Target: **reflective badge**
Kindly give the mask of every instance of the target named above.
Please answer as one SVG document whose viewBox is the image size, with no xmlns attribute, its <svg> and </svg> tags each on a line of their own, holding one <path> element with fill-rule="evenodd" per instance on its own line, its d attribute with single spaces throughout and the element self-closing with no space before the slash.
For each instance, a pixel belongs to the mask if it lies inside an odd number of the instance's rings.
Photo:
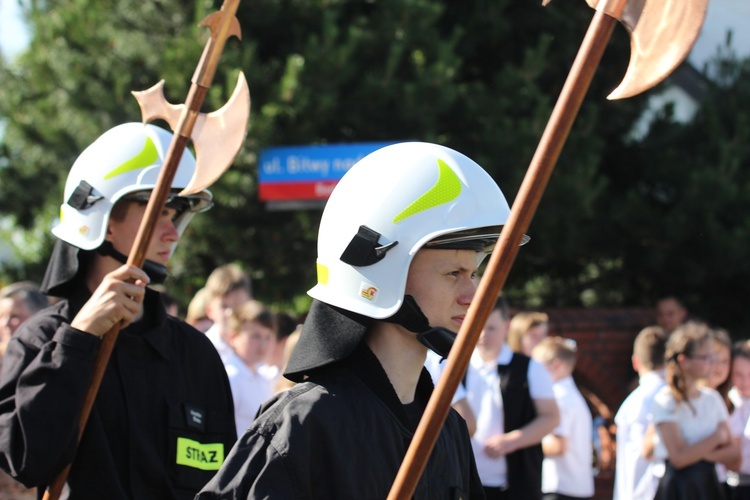
<svg viewBox="0 0 750 500">
<path fill-rule="evenodd" d="M 360 296 L 370 301 L 373 301 L 377 298 L 378 288 L 365 282 L 361 282 L 360 287 Z"/>
<path fill-rule="evenodd" d="M 177 449 L 176 464 L 203 470 L 219 470 L 224 460 L 224 443 L 210 443 L 204 444 L 187 438 L 177 437 Z"/>
</svg>

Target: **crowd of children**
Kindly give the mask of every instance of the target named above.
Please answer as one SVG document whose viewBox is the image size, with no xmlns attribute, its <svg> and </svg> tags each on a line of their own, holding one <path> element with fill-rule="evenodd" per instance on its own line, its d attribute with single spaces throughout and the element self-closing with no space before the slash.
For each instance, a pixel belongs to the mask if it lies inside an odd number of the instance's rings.
<svg viewBox="0 0 750 500">
<path fill-rule="evenodd" d="M 727 331 L 711 328 L 700 320 L 673 324 L 673 332 L 659 326 L 649 327 L 640 332 L 634 343 L 633 366 L 639 376 L 639 385 L 623 402 L 615 418 L 617 429 L 617 452 L 614 500 L 637 499 L 725 499 L 730 500 L 750 498 L 750 430 L 748 426 L 750 389 L 750 341 L 745 340 L 733 343 Z"/>
</svg>

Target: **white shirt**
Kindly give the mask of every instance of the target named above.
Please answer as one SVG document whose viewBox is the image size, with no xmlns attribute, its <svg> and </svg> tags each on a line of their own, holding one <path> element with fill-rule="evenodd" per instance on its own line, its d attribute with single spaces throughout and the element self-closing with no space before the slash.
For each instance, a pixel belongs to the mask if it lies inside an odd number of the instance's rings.
<svg viewBox="0 0 750 500">
<path fill-rule="evenodd" d="M 279 374 L 278 368 L 271 365 L 260 365 L 255 373 L 234 353 L 224 364 L 230 385 L 234 403 L 235 420 L 238 438 L 241 437 L 254 419 L 262 403 L 274 394 L 273 386 Z"/>
<path fill-rule="evenodd" d="M 504 422 L 503 403 L 500 388 L 500 379 L 496 365 L 509 365 L 514 353 L 505 343 L 495 362 L 485 363 L 476 349 L 473 353 L 467 373 L 466 384 L 467 400 L 476 417 L 477 423 L 476 431 L 472 437 L 472 446 L 479 475 L 483 485 L 491 487 L 507 487 L 507 466 L 505 457 L 493 458 L 486 455 L 483 450 L 484 442 L 492 436 L 504 433 Z M 531 398 L 535 400 L 544 399 L 554 399 L 553 385 L 551 376 L 544 366 L 532 359 L 529 364 L 527 376 Z"/>
<path fill-rule="evenodd" d="M 576 386 L 572 377 L 568 376 L 554 383 L 553 388 L 560 415 L 560 424 L 553 430 L 552 434 L 566 438 L 567 446 L 565 453 L 544 458 L 542 469 L 542 492 L 547 493 L 556 493 L 576 497 L 590 497 L 594 496 L 593 457 L 593 426 L 591 412 L 585 400 Z M 552 438 L 549 434 L 543 440 Z"/>
<path fill-rule="evenodd" d="M 438 381 L 443 373 L 446 363 L 440 356 L 431 350 L 428 350 L 426 358 L 425 365 L 431 376 L 434 385 L 437 385 Z M 459 401 L 466 398 L 466 391 L 462 383 L 459 383 L 450 404 L 453 405 Z"/>
<path fill-rule="evenodd" d="M 650 500 L 654 498 L 658 484 L 659 478 L 654 473 L 654 468 L 658 465 L 656 461 L 646 459 L 642 455 L 644 436 L 648 426 L 652 420 L 652 407 L 654 396 L 665 384 L 662 371 L 645 373 L 639 380 L 639 385 L 625 400 L 620 407 L 614 420 L 617 427 L 616 442 L 616 468 L 615 473 L 614 500 Z"/>
<path fill-rule="evenodd" d="M 677 404 L 669 387 L 665 386 L 656 393 L 652 409 L 653 413 L 653 420 L 660 438 L 655 447 L 654 457 L 665 460 L 669 457 L 659 429 L 658 424 L 664 422 L 674 422 L 678 424 L 681 435 L 686 445 L 691 445 L 706 438 L 712 434 L 720 423 L 728 420 L 728 411 L 726 405 L 717 391 L 707 387 L 701 387 L 699 396 L 689 400 L 690 406 L 685 402 Z"/>
<path fill-rule="evenodd" d="M 233 348 L 221 338 L 218 324 L 214 323 L 205 333 L 205 334 L 214 346 L 219 354 L 222 361 L 226 363 L 228 359 L 235 355 Z"/>
<path fill-rule="evenodd" d="M 750 422 L 750 398 L 743 398 L 735 388 L 731 388 L 728 395 L 735 408 L 729 419 L 730 428 L 733 435 L 741 437 L 741 453 L 742 461 L 739 472 L 743 474 L 750 474 L 750 428 L 747 427 Z"/>
</svg>

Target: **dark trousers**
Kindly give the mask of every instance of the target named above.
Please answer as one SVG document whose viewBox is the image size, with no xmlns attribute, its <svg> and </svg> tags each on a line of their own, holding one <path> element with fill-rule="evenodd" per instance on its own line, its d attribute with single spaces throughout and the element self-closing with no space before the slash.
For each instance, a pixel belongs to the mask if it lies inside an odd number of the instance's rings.
<svg viewBox="0 0 750 500">
<path fill-rule="evenodd" d="M 483 486 L 484 491 L 486 500 L 509 500 L 509 495 L 507 488 L 493 487 Z"/>
<path fill-rule="evenodd" d="M 742 485 L 735 487 L 728 487 L 728 493 L 727 498 L 734 500 L 750 500 L 750 486 Z"/>
<path fill-rule="evenodd" d="M 543 500 L 589 500 L 593 497 L 575 497 L 566 495 L 559 493 L 543 493 Z"/>
</svg>

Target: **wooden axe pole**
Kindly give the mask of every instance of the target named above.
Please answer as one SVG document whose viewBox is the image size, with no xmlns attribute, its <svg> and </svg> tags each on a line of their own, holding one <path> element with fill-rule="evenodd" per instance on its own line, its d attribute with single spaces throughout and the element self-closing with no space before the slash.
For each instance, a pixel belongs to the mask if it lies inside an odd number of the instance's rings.
<svg viewBox="0 0 750 500">
<path fill-rule="evenodd" d="M 594 16 L 541 139 L 489 262 L 466 317 L 446 362 L 446 367 L 431 397 L 388 496 L 389 500 L 411 498 L 449 410 L 451 400 L 467 369 L 472 352 L 495 301 L 502 289 L 517 254 L 522 237 L 528 229 L 591 81 L 617 21 L 597 10 Z"/>
</svg>

